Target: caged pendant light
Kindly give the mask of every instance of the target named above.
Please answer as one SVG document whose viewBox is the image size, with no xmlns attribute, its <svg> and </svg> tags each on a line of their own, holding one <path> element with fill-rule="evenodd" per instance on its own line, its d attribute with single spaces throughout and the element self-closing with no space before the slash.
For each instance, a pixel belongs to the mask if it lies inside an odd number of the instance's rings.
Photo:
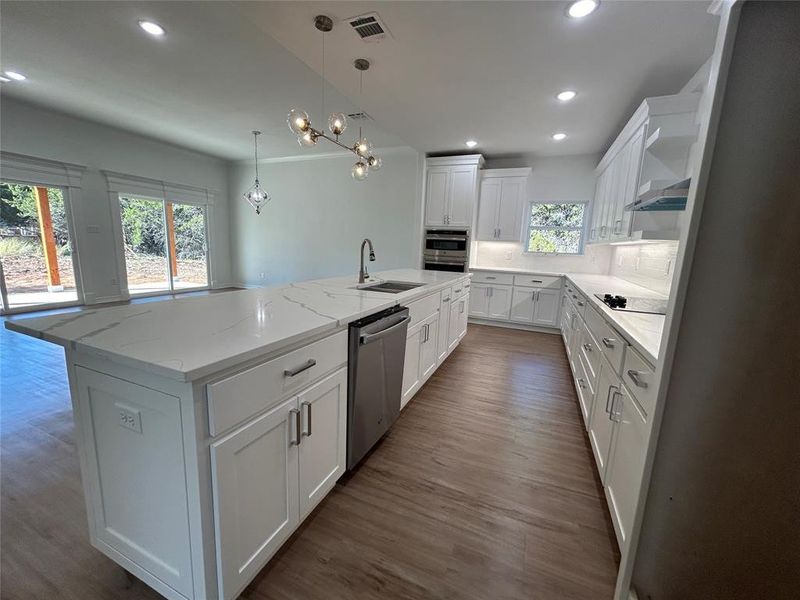
<svg viewBox="0 0 800 600">
<path fill-rule="evenodd" d="M 260 214 L 262 206 L 269 202 L 271 198 L 267 192 L 261 188 L 258 173 L 258 137 L 262 132 L 254 130 L 252 133 L 254 137 L 255 174 L 255 180 L 254 185 L 243 195 L 247 201 L 255 210 L 257 215 Z"/>
<path fill-rule="evenodd" d="M 366 179 L 370 171 L 378 171 L 382 165 L 382 160 L 374 155 L 373 144 L 362 135 L 360 126 L 358 139 L 354 141 L 352 147 L 342 143 L 338 140 L 347 128 L 347 120 L 345 115 L 339 112 L 331 113 L 328 118 L 328 128 L 330 135 L 313 127 L 308 112 L 293 107 L 287 115 L 287 124 L 289 128 L 297 137 L 299 144 L 304 147 L 314 147 L 320 138 L 327 140 L 346 150 L 355 154 L 358 158 L 351 171 L 352 177 L 359 182 Z M 324 46 L 325 34 L 333 29 L 333 21 L 329 16 L 319 15 L 314 19 L 315 26 L 322 34 L 322 103 L 323 115 L 325 111 L 325 53 Z M 370 68 L 370 63 L 365 59 L 356 59 L 353 66 L 360 72 L 360 93 L 363 89 L 363 72 Z"/>
</svg>

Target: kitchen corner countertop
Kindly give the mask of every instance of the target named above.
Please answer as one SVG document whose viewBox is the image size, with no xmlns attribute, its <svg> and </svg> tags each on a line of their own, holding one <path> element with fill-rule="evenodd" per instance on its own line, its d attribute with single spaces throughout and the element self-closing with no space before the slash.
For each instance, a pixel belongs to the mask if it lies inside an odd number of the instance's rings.
<svg viewBox="0 0 800 600">
<path fill-rule="evenodd" d="M 663 295 L 615 276 L 564 272 L 551 272 L 540 270 L 531 270 L 515 268 L 500 268 L 472 266 L 469 271 L 491 271 L 510 274 L 563 276 L 570 280 L 588 299 L 594 309 L 601 313 L 608 322 L 648 361 L 654 366 L 658 357 L 665 320 L 665 316 L 612 310 L 593 295 L 609 293 L 647 298 L 668 299 Z"/>
<path fill-rule="evenodd" d="M 418 288 L 395 294 L 356 289 L 357 277 L 337 277 L 263 288 L 230 291 L 207 295 L 90 309 L 50 316 L 8 319 L 5 324 L 8 329 L 180 381 L 190 381 L 263 355 L 271 353 L 317 335 L 340 328 L 357 319 L 442 289 L 470 274 L 408 269 L 399 269 L 377 273 L 369 281 L 392 280 L 425 284 Z"/>
</svg>

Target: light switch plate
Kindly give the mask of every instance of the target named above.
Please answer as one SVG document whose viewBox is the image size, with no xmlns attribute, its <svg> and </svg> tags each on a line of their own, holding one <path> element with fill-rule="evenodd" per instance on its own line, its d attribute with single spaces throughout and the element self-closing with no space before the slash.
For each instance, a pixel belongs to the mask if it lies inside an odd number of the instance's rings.
<svg viewBox="0 0 800 600">
<path fill-rule="evenodd" d="M 139 410 L 133 408 L 116 402 L 115 406 L 118 411 L 118 422 L 121 427 L 128 429 L 137 433 L 142 433 L 141 414 Z"/>
</svg>

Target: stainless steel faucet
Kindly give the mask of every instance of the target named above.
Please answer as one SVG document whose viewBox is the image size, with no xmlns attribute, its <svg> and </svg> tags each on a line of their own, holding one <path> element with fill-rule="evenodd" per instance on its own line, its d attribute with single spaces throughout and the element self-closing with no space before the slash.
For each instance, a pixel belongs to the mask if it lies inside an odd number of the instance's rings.
<svg viewBox="0 0 800 600">
<path fill-rule="evenodd" d="M 364 252 L 365 244 L 369 246 L 369 261 L 375 261 L 375 255 L 372 243 L 370 239 L 366 238 L 361 242 L 360 255 L 360 267 L 358 284 L 363 284 L 369 276 L 364 260 Z"/>
</svg>

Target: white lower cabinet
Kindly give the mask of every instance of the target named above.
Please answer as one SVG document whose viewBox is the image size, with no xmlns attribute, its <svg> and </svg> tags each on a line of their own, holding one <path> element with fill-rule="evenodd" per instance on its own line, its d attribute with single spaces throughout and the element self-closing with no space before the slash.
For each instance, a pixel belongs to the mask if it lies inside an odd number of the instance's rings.
<svg viewBox="0 0 800 600">
<path fill-rule="evenodd" d="M 419 362 L 420 378 L 423 383 L 435 370 L 437 365 L 438 353 L 438 346 L 437 348 L 438 339 L 439 313 L 437 312 L 426 320 L 423 329 L 423 335 L 420 347 L 420 358 Z"/>
<path fill-rule="evenodd" d="M 313 386 L 211 445 L 212 472 L 220 597 L 228 600 L 236 597 L 294 530 L 328 492 L 345 469 L 347 394 L 347 369 L 342 368 Z"/>
<path fill-rule="evenodd" d="M 470 316 L 482 318 L 489 318 L 489 296 L 492 285 L 477 283 L 472 283 L 472 299 L 470 307 Z"/>
<path fill-rule="evenodd" d="M 299 522 L 300 506 L 298 488 L 299 479 L 297 434 L 299 415 L 297 398 L 293 398 L 210 446 L 211 450 L 219 587 L 220 598 L 228 600 L 236 597 L 288 537 Z"/>
<path fill-rule="evenodd" d="M 638 493 L 643 470 L 649 435 L 649 429 L 645 415 L 627 390 L 622 384 L 615 394 L 612 402 L 611 411 L 616 423 L 612 453 L 606 475 L 606 492 L 620 546 L 628 540 L 635 512 Z"/>
<path fill-rule="evenodd" d="M 481 271 L 480 276 L 482 283 L 473 283 L 470 303 L 469 316 L 484 319 L 499 320 L 541 327 L 558 328 L 561 310 L 561 278 L 556 276 L 516 276 L 500 273 L 491 276 L 489 271 Z M 496 278 L 500 283 L 487 283 Z"/>
<path fill-rule="evenodd" d="M 419 323 L 408 330 L 403 370 L 401 405 L 402 409 L 419 388 L 421 384 L 420 371 L 420 349 L 423 337 L 423 330 L 422 323 Z"/>
<path fill-rule="evenodd" d="M 508 285 L 472 284 L 470 293 L 471 299 L 469 311 L 469 316 L 481 318 L 509 320 L 512 303 L 512 287 Z"/>
<path fill-rule="evenodd" d="M 437 328 L 437 363 L 441 363 L 447 356 L 449 352 L 449 341 L 448 337 L 449 333 L 450 314 L 450 310 L 452 299 L 451 289 L 450 288 L 442 292 L 439 315 L 439 322 Z"/>
<path fill-rule="evenodd" d="M 347 373 L 345 368 L 340 370 L 303 392 L 298 398 L 301 423 L 301 442 L 299 446 L 299 473 L 300 521 L 306 517 L 334 486 L 336 481 L 346 468 L 347 390 Z"/>
<path fill-rule="evenodd" d="M 603 360 L 597 380 L 595 401 L 591 412 L 589 430 L 589 436 L 592 448 L 596 461 L 601 480 L 605 485 L 607 468 L 609 461 L 614 423 L 611 419 L 610 406 L 613 394 L 618 391 L 621 383 L 618 376 L 604 360 Z"/>
</svg>

